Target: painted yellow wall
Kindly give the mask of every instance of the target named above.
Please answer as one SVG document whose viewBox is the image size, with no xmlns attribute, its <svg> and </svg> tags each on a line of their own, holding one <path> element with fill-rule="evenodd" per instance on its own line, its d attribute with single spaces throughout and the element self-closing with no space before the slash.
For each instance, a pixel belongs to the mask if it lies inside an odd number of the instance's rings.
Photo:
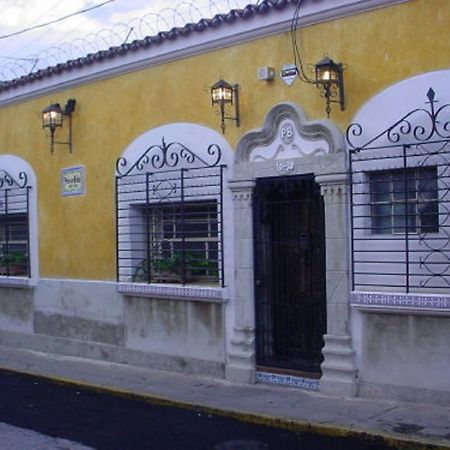
<svg viewBox="0 0 450 450">
<path fill-rule="evenodd" d="M 313 119 L 324 117 L 324 103 L 316 87 L 297 81 L 289 88 L 279 79 L 271 83 L 256 80 L 256 69 L 262 66 L 274 66 L 278 72 L 283 63 L 293 62 L 290 33 L 285 33 L 255 41 L 86 85 L 0 109 L 0 152 L 16 154 L 29 162 L 35 170 L 38 181 L 39 243 L 40 276 L 48 277 L 113 280 L 115 276 L 115 215 L 114 178 L 115 162 L 129 143 L 142 133 L 161 124 L 176 122 L 191 122 L 205 125 L 220 132 L 219 122 L 210 105 L 208 87 L 220 77 L 240 84 L 242 127 L 236 128 L 232 122 L 227 123 L 226 136 L 233 148 L 245 132 L 262 125 L 265 115 L 274 104 L 283 101 L 293 101 L 303 106 L 308 116 Z M 448 67 L 450 50 L 450 0 L 412 0 L 407 3 L 313 26 L 296 31 L 304 65 L 317 62 L 327 53 L 335 60 L 348 65 L 345 75 L 347 107 L 343 113 L 334 105 L 331 119 L 344 131 L 357 110 L 371 97 L 392 83 L 420 73 Z M 65 146 L 56 146 L 54 154 L 50 155 L 47 138 L 41 127 L 40 111 L 51 102 L 63 102 L 72 97 L 78 101 L 73 120 L 74 154 L 69 154 Z M 60 172 L 62 168 L 83 165 L 86 169 L 86 195 L 68 198 L 60 196 Z M 58 140 L 66 140 L 64 128 L 58 135 Z"/>
</svg>

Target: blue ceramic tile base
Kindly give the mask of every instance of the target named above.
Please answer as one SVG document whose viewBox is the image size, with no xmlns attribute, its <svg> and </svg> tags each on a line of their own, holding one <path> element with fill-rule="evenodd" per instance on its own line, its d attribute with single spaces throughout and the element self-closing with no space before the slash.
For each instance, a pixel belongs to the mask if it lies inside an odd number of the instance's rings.
<svg viewBox="0 0 450 450">
<path fill-rule="evenodd" d="M 270 373 L 266 372 L 256 372 L 256 383 L 268 383 L 273 384 L 284 385 L 303 389 L 308 390 L 319 391 L 319 380 L 313 379 L 304 378 L 290 375 L 286 375 Z"/>
</svg>

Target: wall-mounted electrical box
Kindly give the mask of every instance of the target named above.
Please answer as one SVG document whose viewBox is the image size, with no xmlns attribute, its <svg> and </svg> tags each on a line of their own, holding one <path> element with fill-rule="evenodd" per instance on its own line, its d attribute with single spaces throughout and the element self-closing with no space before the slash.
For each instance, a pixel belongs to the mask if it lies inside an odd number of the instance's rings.
<svg viewBox="0 0 450 450">
<path fill-rule="evenodd" d="M 264 81 L 273 81 L 275 78 L 275 69 L 272 67 L 259 67 L 257 71 L 257 76 L 259 80 Z"/>
</svg>

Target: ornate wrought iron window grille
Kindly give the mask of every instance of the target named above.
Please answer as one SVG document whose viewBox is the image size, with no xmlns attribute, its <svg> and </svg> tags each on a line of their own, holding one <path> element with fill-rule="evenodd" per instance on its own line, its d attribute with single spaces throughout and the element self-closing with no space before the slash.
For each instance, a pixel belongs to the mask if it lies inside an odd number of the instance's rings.
<svg viewBox="0 0 450 450">
<path fill-rule="evenodd" d="M 30 246 L 29 219 L 30 187 L 25 173 L 21 172 L 16 180 L 9 173 L 0 168 L 0 276 L 14 276 L 31 277 L 30 262 Z"/>
<path fill-rule="evenodd" d="M 368 291 L 385 291 L 423 293 L 446 293 L 450 286 L 450 170 L 449 166 L 450 144 L 450 104 L 440 106 L 431 87 L 427 94 L 427 107 L 414 109 L 386 129 L 374 136 L 366 137 L 362 124 L 351 124 L 347 130 L 350 158 L 352 248 L 352 278 L 353 290 Z"/>
<path fill-rule="evenodd" d="M 224 284 L 223 235 L 223 179 L 225 166 L 220 164 L 221 151 L 218 146 L 212 145 L 200 156 L 178 142 L 167 144 L 163 140 L 161 145 L 152 146 L 132 165 L 121 157 L 117 162 L 116 192 L 117 214 L 117 281 L 122 282 L 201 284 Z"/>
</svg>

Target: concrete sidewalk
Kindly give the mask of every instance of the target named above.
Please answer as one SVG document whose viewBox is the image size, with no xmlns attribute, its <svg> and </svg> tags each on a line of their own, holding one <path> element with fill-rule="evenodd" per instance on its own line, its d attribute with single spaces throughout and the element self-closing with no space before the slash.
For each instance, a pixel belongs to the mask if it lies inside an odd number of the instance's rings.
<svg viewBox="0 0 450 450">
<path fill-rule="evenodd" d="M 264 423 L 291 429 L 312 431 L 329 435 L 343 435 L 355 433 L 365 433 L 382 437 L 393 448 L 402 448 L 405 443 L 416 443 L 410 448 L 435 448 L 450 449 L 450 407 L 394 401 L 357 398 L 335 398 L 316 393 L 283 386 L 234 384 L 223 380 L 172 373 L 105 362 L 53 355 L 0 346 L 0 369 L 41 376 L 65 383 L 75 384 L 128 396 L 136 396 L 152 402 L 198 409 L 258 423 Z"/>
</svg>

